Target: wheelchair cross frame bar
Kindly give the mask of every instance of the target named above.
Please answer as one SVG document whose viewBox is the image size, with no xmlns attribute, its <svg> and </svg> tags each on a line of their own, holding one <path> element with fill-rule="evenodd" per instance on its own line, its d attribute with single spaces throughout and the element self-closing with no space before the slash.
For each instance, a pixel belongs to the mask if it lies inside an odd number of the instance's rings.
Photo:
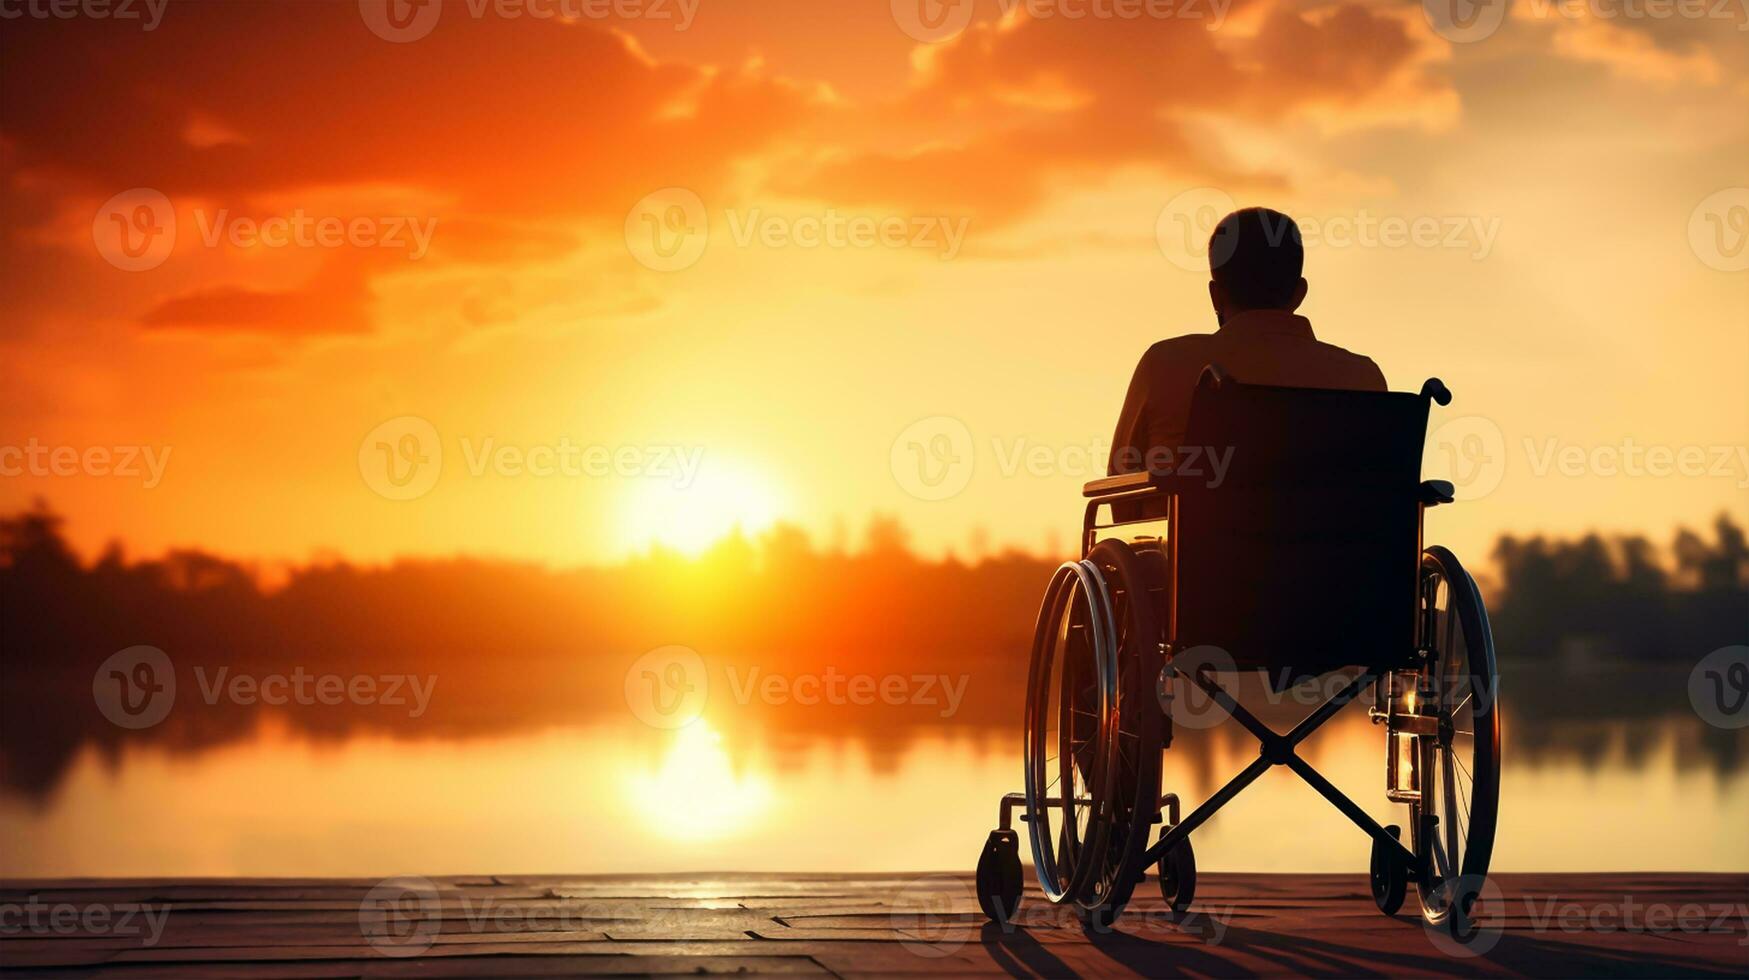
<svg viewBox="0 0 1749 980">
<path fill-rule="evenodd" d="M 1231 696 L 1215 679 L 1211 670 L 1196 670 L 1188 676 L 1260 742 L 1260 756 L 1180 821 L 1173 824 L 1145 854 L 1144 865 L 1154 863 L 1269 769 L 1279 764 L 1288 767 L 1380 845 L 1398 854 L 1413 881 L 1417 876 L 1414 854 L 1294 751 L 1297 746 L 1378 677 L 1378 673 L 1369 669 L 1364 670 L 1284 735 L 1275 732 Z"/>
</svg>

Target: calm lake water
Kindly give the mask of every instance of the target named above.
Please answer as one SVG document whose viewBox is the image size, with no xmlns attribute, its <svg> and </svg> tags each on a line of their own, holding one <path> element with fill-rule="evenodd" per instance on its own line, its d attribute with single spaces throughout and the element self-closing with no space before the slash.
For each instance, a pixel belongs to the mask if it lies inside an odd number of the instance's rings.
<svg viewBox="0 0 1749 980">
<path fill-rule="evenodd" d="M 985 731 L 920 740 L 876 759 L 867 747 L 841 738 L 782 742 L 716 731 L 707 720 L 676 732 L 634 724 L 549 729 L 497 738 L 434 740 L 358 736 L 320 742 L 271 724 L 242 739 L 192 753 L 130 746 L 112 760 L 84 750 L 52 792 L 40 799 L 0 797 L 0 874 L 7 876 L 272 875 L 276 876 L 719 870 L 851 871 L 969 869 L 996 816 L 998 796 L 1020 786 L 1018 735 Z M 1749 870 L 1749 771 L 1697 760 L 1695 719 L 1674 718 L 1564 732 L 1583 752 L 1546 747 L 1515 758 L 1509 716 L 1497 870 Z M 1246 791 L 1196 836 L 1199 864 L 1207 869 L 1362 872 L 1369 852 L 1366 839 L 1293 775 L 1278 770 Z M 1404 811 L 1383 801 L 1382 733 L 1352 709 L 1309 742 L 1307 757 L 1380 820 L 1402 822 Z M 1256 745 L 1236 729 L 1215 729 L 1194 746 L 1167 753 L 1167 788 L 1198 801 L 1254 755 Z"/>
</svg>

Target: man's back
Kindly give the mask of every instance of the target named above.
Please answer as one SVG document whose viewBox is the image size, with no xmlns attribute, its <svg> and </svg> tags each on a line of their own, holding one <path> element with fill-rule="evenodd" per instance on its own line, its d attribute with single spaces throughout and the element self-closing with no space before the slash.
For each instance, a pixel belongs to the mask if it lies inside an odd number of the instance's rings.
<svg viewBox="0 0 1749 980">
<path fill-rule="evenodd" d="M 1129 388 L 1114 437 L 1108 472 L 1117 473 L 1168 467 L 1184 440 L 1192 393 L 1204 367 L 1214 362 L 1240 382 L 1265 385 L 1385 391 L 1385 376 L 1371 359 L 1317 340 L 1306 318 L 1279 309 L 1252 309 L 1231 315 L 1216 333 L 1176 337 L 1153 344 L 1141 359 Z"/>
</svg>

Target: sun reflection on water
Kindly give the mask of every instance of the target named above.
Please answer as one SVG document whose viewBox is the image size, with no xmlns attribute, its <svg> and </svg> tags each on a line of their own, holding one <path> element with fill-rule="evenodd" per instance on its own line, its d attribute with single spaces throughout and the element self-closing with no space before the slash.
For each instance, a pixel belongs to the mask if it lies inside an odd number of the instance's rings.
<svg viewBox="0 0 1749 980">
<path fill-rule="evenodd" d="M 655 770 L 632 772 L 628 778 L 632 809 L 645 817 L 652 830 L 674 839 L 698 840 L 724 836 L 746 828 L 770 807 L 773 797 L 770 781 L 751 772 L 737 773 L 721 736 L 702 719 L 670 733 L 671 742 Z"/>
</svg>

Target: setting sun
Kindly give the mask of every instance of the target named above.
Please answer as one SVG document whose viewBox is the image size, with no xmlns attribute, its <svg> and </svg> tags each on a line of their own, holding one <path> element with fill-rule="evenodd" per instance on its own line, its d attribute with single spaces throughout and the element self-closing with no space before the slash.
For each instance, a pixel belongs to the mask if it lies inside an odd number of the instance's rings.
<svg viewBox="0 0 1749 980">
<path fill-rule="evenodd" d="M 636 551 L 657 545 L 691 555 L 699 554 L 723 536 L 738 528 L 749 535 L 767 528 L 786 512 L 784 495 L 764 476 L 735 461 L 707 456 L 700 461 L 691 480 L 639 485 L 628 488 L 621 550 Z"/>
</svg>

